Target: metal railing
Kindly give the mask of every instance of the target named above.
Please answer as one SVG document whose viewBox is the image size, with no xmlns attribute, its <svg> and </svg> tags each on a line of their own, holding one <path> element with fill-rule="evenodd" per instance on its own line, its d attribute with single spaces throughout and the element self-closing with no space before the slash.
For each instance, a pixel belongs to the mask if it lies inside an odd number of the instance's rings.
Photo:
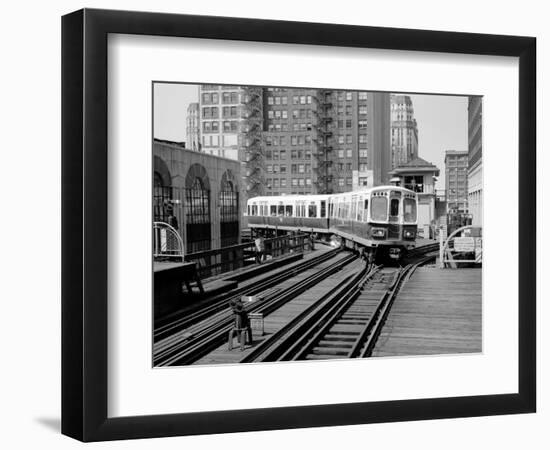
<svg viewBox="0 0 550 450">
<path fill-rule="evenodd" d="M 167 223 L 163 222 L 153 222 L 153 258 L 156 260 L 169 260 L 184 261 L 184 244 L 182 239 L 176 229 Z"/>
<path fill-rule="evenodd" d="M 473 235 L 460 237 L 457 235 L 467 230 L 477 230 L 481 227 L 467 225 L 457 229 L 444 240 L 443 234 L 440 232 L 440 253 L 439 257 L 440 263 L 440 268 L 450 267 L 453 268 L 458 268 L 460 264 L 482 264 L 482 237 Z M 476 234 L 478 233 L 469 233 Z"/>
<path fill-rule="evenodd" d="M 221 248 L 187 254 L 185 257 L 186 261 L 195 261 L 199 277 L 202 279 L 211 277 L 255 263 L 256 249 L 254 241 Z M 296 252 L 302 252 L 311 245 L 309 234 L 298 234 L 281 236 L 264 240 L 264 255 L 268 255 L 273 258 Z"/>
</svg>

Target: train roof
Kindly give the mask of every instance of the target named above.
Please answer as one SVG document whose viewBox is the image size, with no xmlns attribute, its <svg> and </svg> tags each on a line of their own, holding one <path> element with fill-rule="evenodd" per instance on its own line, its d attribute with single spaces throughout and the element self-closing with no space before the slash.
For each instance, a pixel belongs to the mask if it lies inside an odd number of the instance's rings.
<svg viewBox="0 0 550 450">
<path fill-rule="evenodd" d="M 255 201 L 283 201 L 287 200 L 291 201 L 298 200 L 326 200 L 332 195 L 326 194 L 318 194 L 302 195 L 298 195 L 292 194 L 294 195 L 272 196 L 259 196 L 248 199 L 248 202 Z"/>
<path fill-rule="evenodd" d="M 305 201 L 326 200 L 332 197 L 335 197 L 349 195 L 366 195 L 375 192 L 391 190 L 415 194 L 414 191 L 399 186 L 389 185 L 378 186 L 359 190 L 333 194 L 321 194 L 299 195 L 291 194 L 293 195 L 271 196 L 259 196 L 248 199 L 248 202 L 254 201 L 257 202 L 262 201 L 262 202 L 285 201 L 285 200 L 292 201 Z"/>
<path fill-rule="evenodd" d="M 382 185 L 379 186 L 352 191 L 342 193 L 332 194 L 332 196 L 348 195 L 349 194 L 355 195 L 368 194 L 374 192 L 385 191 L 390 190 L 411 193 L 416 193 L 409 189 L 398 186 L 390 185 Z"/>
</svg>

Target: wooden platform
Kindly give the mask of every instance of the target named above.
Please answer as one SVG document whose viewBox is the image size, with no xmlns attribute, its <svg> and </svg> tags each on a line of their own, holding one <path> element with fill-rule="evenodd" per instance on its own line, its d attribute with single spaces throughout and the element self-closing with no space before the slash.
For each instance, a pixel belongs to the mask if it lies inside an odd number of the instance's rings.
<svg viewBox="0 0 550 450">
<path fill-rule="evenodd" d="M 418 269 L 406 283 L 394 303 L 387 321 L 383 329 L 373 352 L 373 356 L 391 356 L 478 353 L 482 351 L 482 308 L 481 269 L 443 269 L 428 267 Z"/>
</svg>

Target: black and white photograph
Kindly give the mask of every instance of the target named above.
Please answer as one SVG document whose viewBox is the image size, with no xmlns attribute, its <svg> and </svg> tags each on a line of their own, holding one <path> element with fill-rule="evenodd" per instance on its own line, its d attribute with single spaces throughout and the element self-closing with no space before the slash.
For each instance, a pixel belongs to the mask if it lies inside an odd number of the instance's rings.
<svg viewBox="0 0 550 450">
<path fill-rule="evenodd" d="M 152 364 L 154 368 L 179 366 L 474 354 L 483 353 L 482 314 L 483 232 L 483 96 L 473 94 L 388 92 L 339 88 L 262 86 L 156 81 L 152 83 L 153 108 L 152 177 L 152 206 L 153 332 Z"/>
</svg>

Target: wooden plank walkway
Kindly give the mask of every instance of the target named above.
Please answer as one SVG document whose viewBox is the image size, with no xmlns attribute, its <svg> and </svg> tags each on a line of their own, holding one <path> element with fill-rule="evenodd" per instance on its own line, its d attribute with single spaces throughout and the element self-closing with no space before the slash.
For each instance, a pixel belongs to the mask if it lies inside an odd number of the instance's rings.
<svg viewBox="0 0 550 450">
<path fill-rule="evenodd" d="M 233 349 L 229 352 L 227 341 L 222 345 L 193 364 L 195 365 L 204 364 L 224 364 L 229 363 L 233 364 L 237 363 L 255 347 L 285 325 L 291 320 L 305 310 L 312 304 L 318 300 L 340 281 L 362 267 L 363 263 L 359 261 L 355 261 L 346 266 L 345 268 L 328 277 L 310 289 L 304 292 L 264 318 L 264 335 L 260 336 L 256 334 L 253 336 L 254 340 L 252 347 L 247 344 L 244 351 L 240 351 L 240 346 L 235 337 L 233 344 Z M 316 268 L 285 281 L 284 285 L 287 286 L 294 283 L 317 270 Z"/>
<path fill-rule="evenodd" d="M 372 356 L 391 356 L 478 353 L 482 351 L 482 308 L 481 269 L 445 269 L 420 267 L 406 283 L 396 299 L 373 352 Z"/>
</svg>

